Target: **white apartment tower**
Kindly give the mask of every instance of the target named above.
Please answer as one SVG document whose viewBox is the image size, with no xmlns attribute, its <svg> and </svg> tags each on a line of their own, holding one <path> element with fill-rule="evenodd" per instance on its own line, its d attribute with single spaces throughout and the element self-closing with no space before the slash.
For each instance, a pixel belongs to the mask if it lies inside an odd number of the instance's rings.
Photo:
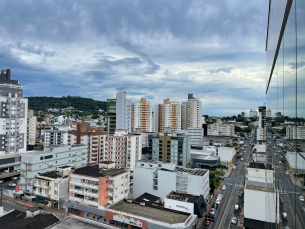
<svg viewBox="0 0 305 229">
<path fill-rule="evenodd" d="M 38 117 L 34 116 L 34 111 L 32 110 L 28 110 L 27 119 L 27 145 L 33 147 L 35 145 L 36 137 L 36 126 L 37 118 Z"/>
<path fill-rule="evenodd" d="M 182 130 L 186 130 L 190 127 L 197 128 L 202 128 L 202 101 L 193 97 L 193 94 L 188 94 L 188 101 L 182 102 L 181 109 L 181 128 Z"/>
<path fill-rule="evenodd" d="M 0 155 L 17 153 L 26 151 L 27 141 L 27 120 L 28 100 L 25 98 L 23 98 L 23 88 L 18 80 L 11 80 L 11 74 L 10 69 L 0 71 L 0 104 L 1 102 L 0 120 L 2 127 L 0 130 Z"/>
<path fill-rule="evenodd" d="M 177 102 L 170 102 L 169 99 L 165 99 L 163 103 L 164 104 L 159 104 L 154 106 L 154 127 L 153 131 L 156 132 L 164 132 L 167 127 L 171 128 L 174 132 L 178 132 L 181 128 L 181 105 Z"/>
<path fill-rule="evenodd" d="M 266 139 L 266 129 L 265 131 L 266 123 L 266 105 L 264 102 L 264 105 L 259 107 L 259 125 L 257 129 L 257 140 L 260 141 L 265 141 Z"/>
<path fill-rule="evenodd" d="M 129 133 L 130 131 L 131 133 L 131 117 L 132 101 L 128 99 L 126 99 L 126 92 L 118 92 L 116 96 L 116 129 L 127 129 Z"/>
<path fill-rule="evenodd" d="M 141 128 L 141 131 L 144 132 L 152 132 L 152 106 L 145 98 L 141 98 L 140 102 L 138 103 L 133 103 L 132 106 L 132 120 L 131 129 L 133 133 L 136 129 L 137 128 Z"/>
</svg>

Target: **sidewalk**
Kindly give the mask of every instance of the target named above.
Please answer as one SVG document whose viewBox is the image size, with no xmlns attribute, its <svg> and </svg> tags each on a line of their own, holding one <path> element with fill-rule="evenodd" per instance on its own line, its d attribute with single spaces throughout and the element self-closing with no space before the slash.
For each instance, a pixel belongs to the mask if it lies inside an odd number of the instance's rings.
<svg viewBox="0 0 305 229">
<path fill-rule="evenodd" d="M 301 187 L 302 187 L 302 185 L 299 180 L 299 179 L 294 177 L 292 172 L 290 171 L 292 170 L 288 170 L 290 178 L 291 178 L 293 185 L 295 185 Z"/>
<path fill-rule="evenodd" d="M 3 199 L 6 199 L 16 203 L 18 203 L 27 207 L 39 207 L 46 211 L 50 213 L 53 213 L 59 215 L 66 216 L 70 215 L 68 213 L 61 209 L 59 209 L 51 208 L 45 205 L 39 204 L 37 204 L 34 202 L 29 201 L 25 200 L 18 199 L 12 198 L 5 196 L 3 196 Z"/>
<path fill-rule="evenodd" d="M 233 166 L 232 164 L 231 164 L 225 174 L 224 177 L 228 177 L 230 174 L 232 170 Z"/>
</svg>

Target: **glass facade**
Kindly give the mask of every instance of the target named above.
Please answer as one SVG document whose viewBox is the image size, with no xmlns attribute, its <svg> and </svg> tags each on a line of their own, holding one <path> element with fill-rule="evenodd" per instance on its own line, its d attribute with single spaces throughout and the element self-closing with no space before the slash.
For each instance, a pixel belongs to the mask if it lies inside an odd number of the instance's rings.
<svg viewBox="0 0 305 229">
<path fill-rule="evenodd" d="M 268 27 L 266 46 L 266 68 L 267 72 L 266 77 L 266 109 L 272 111 L 272 117 L 267 118 L 267 151 L 275 168 L 275 180 L 276 187 L 279 191 L 280 198 L 283 198 L 283 203 L 279 202 L 279 220 L 283 220 L 283 225 L 289 225 L 289 228 L 305 228 L 305 207 L 304 202 L 300 200 L 304 194 L 305 164 L 305 126 L 304 128 L 305 116 L 305 0 L 270 0 Z M 287 221 L 283 215 L 286 211 L 288 220 Z"/>
</svg>

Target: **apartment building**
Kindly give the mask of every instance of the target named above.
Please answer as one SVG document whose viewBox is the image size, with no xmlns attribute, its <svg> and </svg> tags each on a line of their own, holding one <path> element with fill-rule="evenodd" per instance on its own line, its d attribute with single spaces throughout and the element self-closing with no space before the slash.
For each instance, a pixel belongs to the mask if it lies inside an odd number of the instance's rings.
<svg viewBox="0 0 305 229">
<path fill-rule="evenodd" d="M 71 171 L 71 166 L 62 166 L 58 167 L 58 171 L 55 170 L 42 173 L 38 173 L 35 177 L 36 181 L 33 186 L 37 188 L 33 193 L 36 197 L 36 202 L 44 204 L 50 207 L 61 208 L 64 201 L 64 199 L 68 198 L 69 190 L 69 175 Z"/>
<path fill-rule="evenodd" d="M 275 187 L 275 172 L 271 165 L 267 164 L 254 162 L 250 162 L 246 169 L 246 180 L 244 190 L 244 227 L 249 228 L 264 228 L 266 227 L 275 228 L 275 224 L 279 222 L 279 196 L 278 192 Z"/>
<path fill-rule="evenodd" d="M 38 117 L 34 116 L 34 111 L 32 110 L 28 110 L 27 117 L 27 149 L 33 150 L 36 140 L 36 126 L 37 118 Z"/>
<path fill-rule="evenodd" d="M 87 163 L 90 164 L 95 164 L 100 162 L 100 158 L 99 156 L 100 154 L 101 156 L 104 143 L 103 139 L 104 139 L 103 135 L 106 135 L 106 133 L 102 127 L 91 127 L 89 123 L 85 122 L 78 122 L 77 124 L 77 128 L 76 130 L 72 130 L 68 132 L 68 143 L 69 145 L 80 144 L 88 145 L 88 159 Z"/>
<path fill-rule="evenodd" d="M 305 139 L 305 126 L 296 126 L 288 125 L 286 128 L 286 137 L 289 139 Z"/>
<path fill-rule="evenodd" d="M 77 168 L 85 165 L 87 160 L 87 145 L 74 145 L 72 146 L 68 145 L 66 146 L 59 146 L 45 147 L 43 151 L 31 151 L 21 156 L 21 161 L 20 170 L 21 172 L 20 177 L 20 189 L 26 193 L 26 197 L 32 198 L 35 190 L 36 192 L 36 187 L 33 186 L 36 182 L 35 177 L 38 173 L 42 173 L 54 170 L 58 170 L 59 167 L 66 166 L 68 165 L 74 168 Z"/>
<path fill-rule="evenodd" d="M 183 130 L 187 130 L 189 127 L 200 128 L 202 127 L 202 101 L 193 97 L 193 94 L 188 94 L 188 101 L 182 102 L 181 107 L 181 129 Z"/>
<path fill-rule="evenodd" d="M 259 107 L 259 124 L 257 130 L 257 141 L 266 141 L 266 105 L 264 102 L 264 105 Z"/>
<path fill-rule="evenodd" d="M 128 134 L 128 130 L 115 130 L 115 133 L 112 135 L 102 135 L 103 143 L 101 152 L 99 156 L 101 161 L 111 161 L 115 163 L 115 168 L 126 168 L 132 170 L 136 164 L 139 159 L 140 161 L 142 154 L 142 134 Z"/>
<path fill-rule="evenodd" d="M 191 148 L 191 136 L 184 134 L 175 134 L 170 128 L 166 128 L 166 132 L 151 134 L 153 135 L 148 135 L 149 145 L 148 149 L 150 157 L 153 160 L 163 161 L 161 162 L 165 163 L 169 162 L 177 165 L 186 167 L 191 160 L 191 156 L 190 152 Z"/>
<path fill-rule="evenodd" d="M 69 191 L 69 202 L 81 203 L 84 205 L 95 207 L 110 205 L 112 205 L 128 197 L 129 191 L 129 171 L 124 169 L 119 169 L 115 168 L 115 163 L 108 161 L 106 162 L 102 162 L 98 165 L 93 165 L 80 168 L 76 169 L 70 174 Z M 77 210 L 82 210 L 86 211 L 85 208 Z"/>
<path fill-rule="evenodd" d="M 116 99 L 107 99 L 107 133 L 109 134 L 113 134 L 116 129 Z"/>
<path fill-rule="evenodd" d="M 132 100 L 126 99 L 126 92 L 118 92 L 116 96 L 116 129 L 127 129 L 129 133 L 130 131 L 131 133 L 131 114 L 132 104 Z"/>
<path fill-rule="evenodd" d="M 152 132 L 152 106 L 149 102 L 149 101 L 142 97 L 139 103 L 133 103 L 132 106 L 132 122 L 131 129 L 133 133 L 136 129 L 137 128 L 141 128 L 141 131 L 144 132 Z"/>
<path fill-rule="evenodd" d="M 163 163 L 158 161 L 150 160 L 141 160 L 134 169 L 133 176 L 133 198 L 137 198 L 146 192 L 154 195 L 164 199 L 167 195 L 173 191 L 180 193 L 190 194 L 198 196 L 202 195 L 207 200 L 209 193 L 209 170 L 201 169 L 192 169 L 180 167 L 174 164 L 170 163 Z"/>
<path fill-rule="evenodd" d="M 256 110 L 252 110 L 252 108 L 249 112 L 249 117 L 257 117 L 258 115 L 258 111 Z"/>
<path fill-rule="evenodd" d="M 164 104 L 158 104 L 154 106 L 154 126 L 153 131 L 156 132 L 164 132 L 166 127 L 172 128 L 171 129 L 175 132 L 181 130 L 181 105 L 177 102 L 170 102 L 169 99 L 165 99 L 163 103 Z"/>
<path fill-rule="evenodd" d="M 51 130 L 46 130 L 43 132 L 44 136 L 43 135 L 44 142 L 44 146 L 46 147 L 54 145 L 67 145 L 68 143 L 68 133 L 67 131 Z"/>
<path fill-rule="evenodd" d="M 213 124 L 208 124 L 208 135 L 219 136 L 233 136 L 235 131 L 235 125 L 233 124 L 223 124 L 215 123 Z"/>
</svg>

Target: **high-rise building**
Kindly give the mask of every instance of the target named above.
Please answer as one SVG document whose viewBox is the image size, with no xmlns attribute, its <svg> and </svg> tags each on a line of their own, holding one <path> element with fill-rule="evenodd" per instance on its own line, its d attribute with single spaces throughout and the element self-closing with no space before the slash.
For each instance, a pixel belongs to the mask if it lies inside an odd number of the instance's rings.
<svg viewBox="0 0 305 229">
<path fill-rule="evenodd" d="M 257 141 L 265 141 L 266 139 L 266 104 L 263 104 L 265 105 L 259 107 L 259 125 L 257 129 Z"/>
<path fill-rule="evenodd" d="M 174 132 L 181 130 L 181 105 L 177 102 L 170 102 L 169 99 L 165 99 L 163 103 L 164 104 L 159 104 L 154 106 L 154 132 L 164 132 L 165 128 L 167 127 L 171 128 Z"/>
<path fill-rule="evenodd" d="M 28 110 L 27 119 L 27 148 L 28 150 L 32 150 L 34 147 L 36 139 L 36 126 L 37 118 L 38 117 L 34 116 L 34 111 L 32 110 Z"/>
<path fill-rule="evenodd" d="M 258 110 L 252 110 L 252 108 L 249 112 L 249 117 L 257 117 L 258 116 L 257 111 Z"/>
<path fill-rule="evenodd" d="M 102 127 L 91 127 L 89 123 L 85 122 L 81 122 L 77 123 L 77 128 L 76 130 L 72 130 L 68 132 L 68 144 L 71 145 L 79 144 L 83 144 L 88 146 L 88 164 L 95 164 L 100 162 L 100 158 L 99 155 L 101 154 L 103 145 L 103 137 L 106 133 Z"/>
<path fill-rule="evenodd" d="M 183 130 L 187 130 L 189 127 L 200 128 L 202 127 L 202 101 L 193 97 L 193 94 L 188 94 L 188 101 L 182 102 L 181 107 L 181 129 Z"/>
<path fill-rule="evenodd" d="M 137 128 L 141 128 L 141 131 L 144 132 L 152 132 L 152 106 L 145 98 L 141 98 L 140 102 L 138 103 L 133 103 L 132 106 L 132 123 L 131 128 L 133 133 L 136 129 Z"/>
<path fill-rule="evenodd" d="M 131 133 L 131 111 L 132 101 L 128 99 L 126 99 L 126 92 L 118 92 L 116 96 L 116 129 L 127 129 L 129 133 L 130 131 Z"/>
<path fill-rule="evenodd" d="M 113 134 L 116 129 L 116 99 L 107 99 L 107 133 L 109 134 Z"/>
</svg>

